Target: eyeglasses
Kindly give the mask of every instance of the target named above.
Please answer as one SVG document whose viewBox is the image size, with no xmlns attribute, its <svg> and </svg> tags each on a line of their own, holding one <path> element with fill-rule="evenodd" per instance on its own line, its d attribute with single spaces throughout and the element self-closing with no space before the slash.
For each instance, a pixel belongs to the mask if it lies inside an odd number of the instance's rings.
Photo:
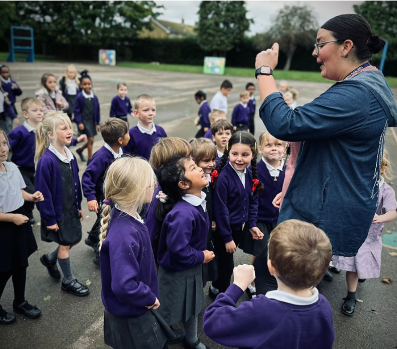
<svg viewBox="0 0 397 349">
<path fill-rule="evenodd" d="M 324 46 L 325 44 L 334 42 L 343 41 L 345 40 L 338 39 L 340 40 L 335 40 L 322 42 L 316 43 L 314 45 L 316 52 L 316 53 L 318 56 L 320 52 L 320 48 Z"/>
</svg>

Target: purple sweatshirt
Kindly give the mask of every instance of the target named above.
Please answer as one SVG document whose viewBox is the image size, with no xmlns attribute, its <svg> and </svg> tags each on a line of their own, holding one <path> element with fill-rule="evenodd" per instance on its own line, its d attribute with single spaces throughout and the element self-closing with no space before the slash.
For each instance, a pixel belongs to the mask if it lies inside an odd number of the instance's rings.
<svg viewBox="0 0 397 349">
<path fill-rule="evenodd" d="M 212 135 L 210 127 L 204 135 L 204 138 L 207 138 L 212 140 Z"/>
<path fill-rule="evenodd" d="M 253 116 L 255 114 L 256 108 L 256 102 L 255 98 L 250 98 L 247 105 L 248 113 L 249 116 Z"/>
<path fill-rule="evenodd" d="M 207 235 L 209 227 L 209 222 L 207 214 L 200 205 L 196 207 L 184 200 L 180 200 L 165 217 L 161 230 L 158 253 L 158 264 L 164 268 L 171 271 L 181 271 L 190 269 L 204 262 L 204 255 L 202 251 L 206 249 L 207 239 Z"/>
<path fill-rule="evenodd" d="M 198 114 L 200 119 L 199 120 L 199 126 L 200 124 L 202 128 L 208 127 L 208 128 L 210 127 L 209 114 L 211 113 L 211 109 L 207 101 L 204 101 L 200 107 Z"/>
<path fill-rule="evenodd" d="M 232 114 L 231 122 L 233 126 L 237 126 L 239 124 L 244 124 L 249 125 L 249 119 L 248 112 L 248 108 L 243 106 L 241 103 L 240 103 L 235 106 L 235 107 Z"/>
<path fill-rule="evenodd" d="M 110 212 L 111 217 L 106 238 L 103 243 L 100 253 L 102 288 L 102 301 L 106 310 L 116 316 L 129 317 L 138 317 L 145 314 L 148 310 L 146 307 L 154 304 L 158 294 L 158 284 L 156 267 L 148 231 L 145 225 L 134 218 L 114 207 Z"/>
<path fill-rule="evenodd" d="M 244 301 L 238 308 L 236 303 L 244 293 L 237 285 L 233 284 L 225 292 L 218 295 L 216 299 L 205 311 L 203 321 L 204 332 L 214 341 L 228 347 L 260 349 L 277 348 L 300 349 L 331 349 L 335 338 L 335 333 L 333 327 L 332 310 L 327 300 L 320 294 L 316 301 L 316 296 L 312 296 L 313 302 L 309 301 L 304 298 L 295 296 L 279 291 L 268 292 L 266 296 L 259 295 L 250 301 Z"/>
<path fill-rule="evenodd" d="M 122 99 L 117 95 L 112 99 L 111 104 L 110 113 L 110 117 L 114 117 L 125 116 L 132 113 L 132 108 L 130 100 L 127 96 L 123 99 Z"/>
<path fill-rule="evenodd" d="M 12 156 L 11 161 L 19 166 L 29 167 L 34 168 L 35 166 L 34 158 L 35 154 L 35 132 L 29 132 L 24 125 L 19 125 L 10 132 L 8 136 L 9 141 L 12 152 Z"/>
<path fill-rule="evenodd" d="M 22 91 L 19 86 L 15 89 L 13 88 L 12 84 L 16 84 L 16 81 L 15 81 L 11 79 L 9 83 L 4 82 L 2 79 L 1 84 L 1 85 L 4 91 L 7 92 L 8 92 L 8 98 L 10 101 L 13 106 L 16 102 L 16 97 L 22 95 Z"/>
<path fill-rule="evenodd" d="M 78 125 L 82 123 L 82 115 L 84 107 L 84 98 L 85 98 L 81 91 L 79 92 L 75 100 L 74 111 L 74 122 Z M 94 113 L 93 117 L 95 124 L 95 125 L 99 125 L 100 121 L 100 108 L 98 99 L 96 95 L 94 95 Z"/>
<path fill-rule="evenodd" d="M 35 181 L 35 191 L 41 191 L 46 201 L 38 202 L 36 203 L 37 207 L 40 212 L 41 218 L 45 221 L 47 226 L 53 225 L 60 221 L 62 213 L 63 192 L 62 177 L 58 161 L 56 155 L 52 153 L 48 148 L 46 150 L 38 162 L 37 165 Z M 73 155 L 74 159 L 71 161 L 71 165 L 73 173 L 75 194 L 75 201 L 77 210 L 81 210 L 82 195 L 80 185 L 80 181 L 78 173 L 79 170 L 75 156 Z"/>
<path fill-rule="evenodd" d="M 252 173 L 250 169 L 246 168 L 245 183 L 245 189 L 243 186 L 240 179 L 231 165 L 227 163 L 220 173 L 216 182 L 214 194 L 214 216 L 218 230 L 225 243 L 232 241 L 232 230 L 236 230 L 241 228 L 244 222 L 248 222 L 249 228 L 256 227 L 258 208 L 258 195 L 253 195 L 252 188 Z"/>
<path fill-rule="evenodd" d="M 157 186 L 154 191 L 151 203 L 144 219 L 146 225 L 148 229 L 150 237 L 152 243 L 157 230 L 156 213 L 156 207 L 159 201 L 160 200 L 156 198 L 157 195 L 161 190 L 160 184 L 157 184 Z"/>
</svg>

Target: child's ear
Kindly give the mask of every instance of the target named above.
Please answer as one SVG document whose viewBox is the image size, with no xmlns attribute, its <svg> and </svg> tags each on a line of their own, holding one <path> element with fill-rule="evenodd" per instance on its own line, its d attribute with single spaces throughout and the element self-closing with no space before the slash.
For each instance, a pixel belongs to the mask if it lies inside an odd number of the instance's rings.
<svg viewBox="0 0 397 349">
<path fill-rule="evenodd" d="M 260 145 L 258 148 L 258 152 L 259 154 L 263 154 L 262 148 Z"/>
<path fill-rule="evenodd" d="M 269 258 L 267 262 L 269 272 L 272 276 L 273 275 L 276 273 L 276 270 L 272 264 L 271 260 Z"/>
<path fill-rule="evenodd" d="M 135 117 L 138 117 L 138 110 L 136 109 L 134 109 L 133 113 Z"/>
<path fill-rule="evenodd" d="M 178 185 L 181 189 L 186 190 L 190 188 L 188 187 L 190 187 L 188 182 L 184 181 L 180 181 L 179 180 Z"/>
<path fill-rule="evenodd" d="M 124 141 L 124 137 L 120 137 L 119 139 L 118 137 L 118 144 L 121 145 L 122 145 L 123 141 Z"/>
<path fill-rule="evenodd" d="M 213 134 L 212 137 L 213 142 L 215 142 L 215 136 Z"/>
<path fill-rule="evenodd" d="M 23 111 L 23 113 L 22 113 L 24 118 L 27 119 L 28 119 L 28 112 L 27 111 Z"/>
</svg>

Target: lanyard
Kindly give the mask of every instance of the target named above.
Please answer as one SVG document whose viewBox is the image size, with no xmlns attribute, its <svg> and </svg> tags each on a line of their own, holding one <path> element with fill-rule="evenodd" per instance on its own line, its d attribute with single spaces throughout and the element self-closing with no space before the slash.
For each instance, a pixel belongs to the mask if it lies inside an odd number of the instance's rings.
<svg viewBox="0 0 397 349">
<path fill-rule="evenodd" d="M 360 71 L 365 68 L 371 65 L 369 62 L 367 62 L 362 65 L 353 70 L 353 71 L 346 76 L 344 80 L 347 80 L 351 78 L 355 73 Z"/>
</svg>

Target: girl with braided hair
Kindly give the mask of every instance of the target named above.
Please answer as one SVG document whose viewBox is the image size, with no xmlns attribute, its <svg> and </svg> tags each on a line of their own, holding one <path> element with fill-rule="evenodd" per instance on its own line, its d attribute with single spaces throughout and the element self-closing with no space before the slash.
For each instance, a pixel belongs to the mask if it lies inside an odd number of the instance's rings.
<svg viewBox="0 0 397 349">
<path fill-rule="evenodd" d="M 256 225 L 258 208 L 258 192 L 263 191 L 263 185 L 257 178 L 257 165 L 256 161 L 258 153 L 258 147 L 255 138 L 247 132 L 236 132 L 231 137 L 219 164 L 211 175 L 211 180 L 215 188 L 214 195 L 214 214 L 217 230 L 214 234 L 214 243 L 218 258 L 218 264 L 219 278 L 212 283 L 209 292 L 210 297 L 214 298 L 220 292 L 225 292 L 229 285 L 234 266 L 233 255 L 237 248 L 243 235 L 242 230 L 244 225 L 248 224 L 250 234 L 254 240 L 263 239 L 263 234 Z"/>
</svg>

